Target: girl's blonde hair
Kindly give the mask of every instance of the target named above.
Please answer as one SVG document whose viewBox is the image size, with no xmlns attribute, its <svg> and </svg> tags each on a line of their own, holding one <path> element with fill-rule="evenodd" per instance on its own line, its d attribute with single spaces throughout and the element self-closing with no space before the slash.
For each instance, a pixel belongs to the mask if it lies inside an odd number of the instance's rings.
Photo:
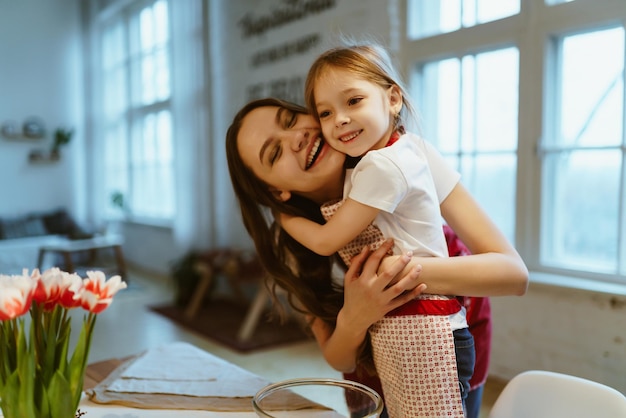
<svg viewBox="0 0 626 418">
<path fill-rule="evenodd" d="M 403 105 L 398 116 L 394 122 L 396 128 L 402 125 L 410 129 L 417 128 L 417 113 L 415 108 L 412 104 L 407 89 L 402 82 L 398 72 L 393 65 L 389 54 L 381 45 L 373 44 L 348 44 L 330 49 L 320 55 L 313 63 L 308 73 L 305 83 L 305 103 L 317 119 L 316 104 L 314 93 L 315 83 L 321 78 L 328 69 L 339 69 L 346 70 L 354 74 L 354 76 L 376 84 L 385 89 L 395 85 L 399 88 L 402 95 Z"/>
</svg>

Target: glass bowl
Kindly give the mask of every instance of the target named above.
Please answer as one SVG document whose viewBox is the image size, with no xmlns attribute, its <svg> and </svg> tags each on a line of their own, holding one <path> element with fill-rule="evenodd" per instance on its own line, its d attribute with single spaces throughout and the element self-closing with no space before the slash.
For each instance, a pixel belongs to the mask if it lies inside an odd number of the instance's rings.
<svg viewBox="0 0 626 418">
<path fill-rule="evenodd" d="M 381 396 L 374 390 L 365 385 L 349 380 L 326 378 L 301 378 L 282 381 L 268 385 L 257 392 L 253 399 L 253 408 L 258 416 L 264 418 L 306 417 L 325 418 L 345 417 L 356 418 L 379 417 L 384 405 Z"/>
</svg>

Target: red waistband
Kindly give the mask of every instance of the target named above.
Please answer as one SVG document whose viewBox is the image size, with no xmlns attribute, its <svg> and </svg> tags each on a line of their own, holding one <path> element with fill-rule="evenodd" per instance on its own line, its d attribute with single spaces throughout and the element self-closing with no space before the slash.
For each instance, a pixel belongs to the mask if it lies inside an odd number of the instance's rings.
<svg viewBox="0 0 626 418">
<path fill-rule="evenodd" d="M 461 303 L 455 298 L 450 299 L 417 299 L 407 303 L 396 309 L 388 313 L 386 316 L 400 316 L 423 315 L 451 315 L 457 313 L 461 308 Z"/>
</svg>

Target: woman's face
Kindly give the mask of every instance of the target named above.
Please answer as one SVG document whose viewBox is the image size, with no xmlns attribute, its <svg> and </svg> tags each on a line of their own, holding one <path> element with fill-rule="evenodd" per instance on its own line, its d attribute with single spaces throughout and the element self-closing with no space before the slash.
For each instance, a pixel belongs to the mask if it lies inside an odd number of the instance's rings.
<svg viewBox="0 0 626 418">
<path fill-rule="evenodd" d="M 343 167 L 345 155 L 331 148 L 322 138 L 320 126 L 311 115 L 296 113 L 281 107 L 267 106 L 254 109 L 245 116 L 237 137 L 237 147 L 243 161 L 259 179 L 267 183 L 281 200 L 286 201 L 291 197 L 291 193 L 296 193 L 319 203 L 340 197 L 342 192 L 344 173 Z"/>
</svg>

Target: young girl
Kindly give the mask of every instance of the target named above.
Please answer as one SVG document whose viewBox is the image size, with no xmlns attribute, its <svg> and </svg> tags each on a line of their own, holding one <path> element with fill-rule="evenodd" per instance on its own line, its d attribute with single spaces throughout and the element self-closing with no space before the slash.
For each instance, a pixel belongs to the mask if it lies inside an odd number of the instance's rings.
<svg viewBox="0 0 626 418">
<path fill-rule="evenodd" d="M 323 54 L 311 66 L 305 88 L 306 102 L 318 117 L 325 138 L 332 147 L 353 157 L 362 157 L 345 180 L 343 201 L 323 207 L 326 224 L 320 225 L 305 218 L 281 214 L 281 224 L 290 235 L 305 246 L 321 255 L 329 255 L 338 251 L 347 266 L 366 242 L 376 249 L 385 237 L 394 237 L 397 253 L 410 253 L 423 257 L 448 257 L 435 180 L 431 171 L 444 164 L 429 144 L 414 134 L 404 132 L 403 121 L 412 108 L 385 51 L 376 45 L 335 48 Z M 454 296 L 426 295 L 392 312 L 369 329 L 376 369 L 381 380 L 390 417 L 427 416 L 446 416 L 463 417 L 463 399 L 466 395 L 474 363 L 473 340 L 467 328 L 464 309 Z M 437 181 L 452 185 L 459 181 L 458 172 L 447 176 L 437 175 Z"/>
</svg>

